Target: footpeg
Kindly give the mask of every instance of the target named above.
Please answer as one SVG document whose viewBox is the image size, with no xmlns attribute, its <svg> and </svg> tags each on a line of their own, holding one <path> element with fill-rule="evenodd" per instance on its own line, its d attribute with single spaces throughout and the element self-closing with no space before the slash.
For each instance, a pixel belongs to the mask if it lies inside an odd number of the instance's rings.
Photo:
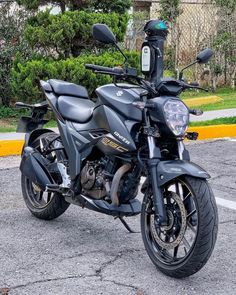
<svg viewBox="0 0 236 295">
<path fill-rule="evenodd" d="M 60 186 L 57 184 L 47 184 L 46 187 L 46 192 L 59 192 L 60 190 Z"/>
</svg>

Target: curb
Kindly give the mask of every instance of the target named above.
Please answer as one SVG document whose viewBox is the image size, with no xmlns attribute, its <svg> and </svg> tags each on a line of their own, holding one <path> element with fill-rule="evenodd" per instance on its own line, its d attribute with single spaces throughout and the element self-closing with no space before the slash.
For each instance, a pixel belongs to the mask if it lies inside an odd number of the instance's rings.
<svg viewBox="0 0 236 295">
<path fill-rule="evenodd" d="M 199 135 L 198 140 L 215 139 L 219 138 L 232 137 L 236 137 L 236 124 L 231 124 L 233 125 L 219 125 L 201 126 L 191 127 L 187 130 L 190 132 L 195 132 L 199 133 Z"/>
<path fill-rule="evenodd" d="M 187 130 L 190 132 L 198 132 L 199 134 L 198 140 L 214 139 L 219 138 L 232 137 L 236 137 L 236 124 L 231 124 L 233 125 L 216 125 L 193 127 L 191 127 Z M 23 147 L 24 141 L 25 140 L 0 140 L 0 156 L 20 155 Z"/>
<path fill-rule="evenodd" d="M 211 104 L 217 103 L 223 101 L 223 99 L 221 97 L 217 96 L 204 96 L 206 97 L 191 98 L 183 99 L 184 103 L 189 107 L 202 106 L 202 105 Z"/>
<path fill-rule="evenodd" d="M 20 155 L 24 144 L 24 140 L 0 140 L 0 156 Z"/>
</svg>

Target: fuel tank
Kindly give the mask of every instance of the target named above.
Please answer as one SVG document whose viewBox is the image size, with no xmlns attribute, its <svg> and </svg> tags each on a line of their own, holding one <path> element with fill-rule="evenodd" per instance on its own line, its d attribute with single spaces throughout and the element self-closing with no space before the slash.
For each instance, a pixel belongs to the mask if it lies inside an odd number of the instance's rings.
<svg viewBox="0 0 236 295">
<path fill-rule="evenodd" d="M 131 104 L 135 101 L 140 101 L 140 95 L 144 90 L 141 88 L 134 85 L 128 84 L 118 84 L 119 87 L 113 84 L 109 84 L 100 87 L 96 89 L 96 93 L 98 97 L 98 103 L 100 102 L 102 104 L 110 107 L 128 120 L 134 120 L 139 122 L 142 121 L 142 111 Z"/>
</svg>

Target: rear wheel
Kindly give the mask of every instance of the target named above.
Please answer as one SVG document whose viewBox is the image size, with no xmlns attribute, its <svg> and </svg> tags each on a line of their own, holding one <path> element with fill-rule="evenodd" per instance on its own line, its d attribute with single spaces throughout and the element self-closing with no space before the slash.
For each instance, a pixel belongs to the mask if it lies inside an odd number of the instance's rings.
<svg viewBox="0 0 236 295">
<path fill-rule="evenodd" d="M 50 220 L 58 217 L 66 211 L 70 204 L 66 202 L 64 198 L 61 194 L 57 193 L 44 192 L 36 185 L 32 182 L 25 176 L 22 173 L 21 179 L 22 193 L 27 207 L 33 215 L 40 219 Z M 40 145 L 40 141 L 42 141 L 48 137 L 52 138 L 53 134 L 51 133 L 45 133 L 40 136 L 33 142 L 31 146 L 41 152 Z M 53 157 L 55 162 L 57 159 L 57 155 L 58 154 L 54 153 Z M 55 133 L 55 137 L 57 136 Z"/>
<path fill-rule="evenodd" d="M 172 277 L 181 278 L 189 276 L 200 270 L 208 260 L 214 248 L 216 240 L 218 228 L 218 216 L 217 209 L 213 193 L 207 181 L 205 180 L 191 177 L 177 178 L 172 182 L 165 185 L 164 192 L 164 201 L 167 212 L 168 220 L 168 225 L 162 227 L 157 224 L 154 217 L 153 204 L 153 195 L 146 193 L 142 206 L 141 223 L 142 236 L 147 253 L 157 268 L 165 274 Z"/>
</svg>

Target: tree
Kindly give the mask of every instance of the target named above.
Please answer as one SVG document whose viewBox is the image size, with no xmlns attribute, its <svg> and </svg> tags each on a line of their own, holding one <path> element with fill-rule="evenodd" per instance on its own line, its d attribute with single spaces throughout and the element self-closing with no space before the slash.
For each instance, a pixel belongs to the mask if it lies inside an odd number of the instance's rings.
<svg viewBox="0 0 236 295">
<path fill-rule="evenodd" d="M 62 12 L 65 12 L 66 8 L 68 8 L 71 10 L 86 10 L 86 9 L 91 11 L 98 10 L 105 13 L 115 12 L 123 14 L 124 13 L 130 8 L 131 4 L 131 0 L 77 0 L 17 0 L 18 5 L 24 5 L 27 9 L 31 9 L 33 10 L 38 9 L 39 6 L 46 5 L 55 5 L 60 6 Z"/>
<path fill-rule="evenodd" d="M 234 0 L 213 0 L 213 3 L 215 3 L 219 6 L 224 8 L 225 10 L 225 8 L 231 12 L 231 13 L 235 11 L 236 7 L 236 1 Z"/>
<path fill-rule="evenodd" d="M 175 70 L 178 66 L 176 58 L 177 30 L 177 20 L 178 16 L 183 12 L 180 8 L 180 4 L 181 0 L 160 0 L 160 9 L 159 14 L 160 12 L 160 18 L 168 23 L 169 27 L 170 39 L 170 47 L 168 51 L 167 52 L 168 57 L 169 55 L 168 62 L 168 69 L 173 70 Z"/>
<path fill-rule="evenodd" d="M 26 42 L 23 41 L 21 36 L 22 36 L 27 17 L 30 15 L 23 10 L 19 9 L 12 8 L 10 3 L 0 4 L 0 66 L 0 105 L 9 105 L 10 101 L 11 93 L 10 89 L 11 75 L 11 70 L 15 56 L 18 51 L 22 51 L 22 56 L 26 56 L 30 53 L 27 46 Z"/>
<path fill-rule="evenodd" d="M 41 5 L 52 4 L 60 6 L 62 13 L 55 15 L 51 15 L 50 10 L 44 11 L 40 11 L 31 18 L 29 20 L 25 32 L 25 37 L 32 49 L 44 55 L 59 58 L 78 57 L 84 50 L 89 51 L 94 45 L 94 41 L 91 34 L 91 28 L 94 23 L 105 23 L 111 28 L 116 36 L 118 41 L 123 41 L 126 32 L 128 21 L 127 9 L 131 6 L 131 0 L 115 0 L 111 1 L 105 0 L 35 0 L 17 0 L 19 4 L 23 5 L 28 9 L 36 9 Z"/>
<path fill-rule="evenodd" d="M 61 58 L 75 57 L 80 55 L 84 51 L 91 51 L 95 44 L 95 42 L 92 37 L 91 28 L 94 23 L 105 23 L 110 27 L 116 36 L 118 41 L 123 41 L 127 26 L 128 20 L 128 14 L 106 13 L 101 13 L 82 11 L 66 11 L 64 14 L 52 15 L 49 10 L 45 12 L 41 12 L 29 19 L 28 24 L 26 27 L 24 35 L 29 44 L 34 51 L 37 51 L 46 56 Z"/>
<path fill-rule="evenodd" d="M 217 30 L 215 35 L 213 38 L 213 46 L 215 50 L 215 59 L 212 63 L 213 71 L 216 76 L 222 73 L 224 74 L 224 84 L 230 83 L 230 85 L 235 89 L 236 71 L 236 18 L 236 0 L 216 0 L 216 5 L 219 7 L 217 15 Z"/>
</svg>

